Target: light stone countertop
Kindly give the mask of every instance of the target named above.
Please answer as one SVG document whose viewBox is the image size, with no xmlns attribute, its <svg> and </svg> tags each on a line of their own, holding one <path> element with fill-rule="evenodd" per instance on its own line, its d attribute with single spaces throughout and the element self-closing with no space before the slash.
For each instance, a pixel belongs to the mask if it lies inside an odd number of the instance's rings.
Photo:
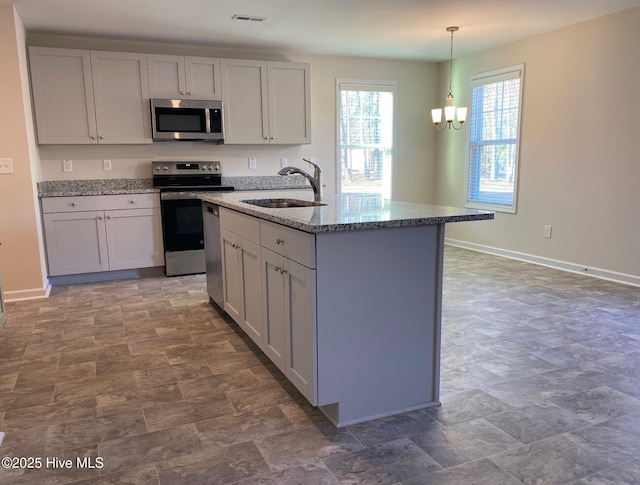
<svg viewBox="0 0 640 485">
<path fill-rule="evenodd" d="M 313 193 L 310 189 L 280 190 L 213 193 L 200 196 L 201 200 L 310 233 L 332 232 L 384 228 L 416 226 L 445 223 L 494 219 L 494 212 L 454 207 L 430 205 L 382 199 L 379 195 L 357 193 L 336 195 L 324 195 L 322 202 L 328 205 L 297 208 L 265 208 L 241 202 L 245 200 L 272 198 L 289 198 L 313 201 Z"/>
<path fill-rule="evenodd" d="M 151 178 L 144 179 L 108 179 L 86 180 L 70 180 L 48 181 L 39 182 L 37 185 L 39 197 L 60 197 L 83 196 L 110 195 L 144 193 L 153 193 L 159 191 L 154 186 Z"/>
</svg>

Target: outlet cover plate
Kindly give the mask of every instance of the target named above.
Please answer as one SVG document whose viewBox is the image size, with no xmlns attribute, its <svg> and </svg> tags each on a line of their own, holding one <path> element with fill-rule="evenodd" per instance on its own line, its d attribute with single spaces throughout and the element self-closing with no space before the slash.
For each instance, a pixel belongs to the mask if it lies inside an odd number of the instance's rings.
<svg viewBox="0 0 640 485">
<path fill-rule="evenodd" d="M 63 160 L 63 172 L 73 172 L 73 167 L 72 160 Z"/>
<path fill-rule="evenodd" d="M 13 167 L 12 158 L 0 158 L 0 174 L 10 174 L 14 173 Z"/>
</svg>

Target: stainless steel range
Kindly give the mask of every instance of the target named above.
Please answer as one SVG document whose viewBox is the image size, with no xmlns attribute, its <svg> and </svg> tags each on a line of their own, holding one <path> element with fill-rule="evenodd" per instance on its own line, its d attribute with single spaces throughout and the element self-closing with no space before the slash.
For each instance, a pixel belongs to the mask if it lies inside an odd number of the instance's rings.
<svg viewBox="0 0 640 485">
<path fill-rule="evenodd" d="M 206 269 L 204 245 L 203 217 L 201 200 L 197 198 L 199 194 L 215 191 L 233 191 L 234 187 L 221 185 L 222 179 L 221 163 L 217 161 L 197 162 L 170 161 L 152 162 L 153 184 L 160 189 L 163 237 L 165 254 L 165 275 L 170 276 L 204 273 Z"/>
</svg>

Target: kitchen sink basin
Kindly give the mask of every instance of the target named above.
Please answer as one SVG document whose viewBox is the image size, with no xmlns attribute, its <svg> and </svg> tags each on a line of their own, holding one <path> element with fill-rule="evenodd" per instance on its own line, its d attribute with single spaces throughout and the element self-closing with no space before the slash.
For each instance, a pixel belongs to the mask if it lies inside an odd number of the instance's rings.
<svg viewBox="0 0 640 485">
<path fill-rule="evenodd" d="M 241 202 L 266 208 L 296 208 L 307 207 L 324 206 L 328 204 L 318 202 L 286 198 L 271 198 L 269 199 L 261 199 L 241 200 Z"/>
</svg>

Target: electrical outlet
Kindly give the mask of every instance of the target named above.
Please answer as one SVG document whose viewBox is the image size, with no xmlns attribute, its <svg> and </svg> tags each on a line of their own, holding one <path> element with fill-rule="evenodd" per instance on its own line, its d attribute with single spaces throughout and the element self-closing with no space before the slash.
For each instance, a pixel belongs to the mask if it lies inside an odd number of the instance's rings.
<svg viewBox="0 0 640 485">
<path fill-rule="evenodd" d="M 73 167 L 72 160 L 63 160 L 63 172 L 73 172 Z"/>
<path fill-rule="evenodd" d="M 249 165 L 249 169 L 256 169 L 257 164 L 256 159 L 257 158 L 250 158 L 248 159 Z"/>
<path fill-rule="evenodd" d="M 547 238 L 551 238 L 552 230 L 552 226 L 550 225 L 544 225 L 544 237 Z"/>
<path fill-rule="evenodd" d="M 283 168 L 288 166 L 288 159 L 286 158 L 281 158 L 281 167 Z"/>
<path fill-rule="evenodd" d="M 112 170 L 112 161 L 110 160 L 103 160 L 103 167 L 105 171 L 108 171 Z"/>
<path fill-rule="evenodd" d="M 13 169 L 12 159 L 10 158 L 0 158 L 0 174 L 11 174 L 14 172 Z"/>
</svg>

